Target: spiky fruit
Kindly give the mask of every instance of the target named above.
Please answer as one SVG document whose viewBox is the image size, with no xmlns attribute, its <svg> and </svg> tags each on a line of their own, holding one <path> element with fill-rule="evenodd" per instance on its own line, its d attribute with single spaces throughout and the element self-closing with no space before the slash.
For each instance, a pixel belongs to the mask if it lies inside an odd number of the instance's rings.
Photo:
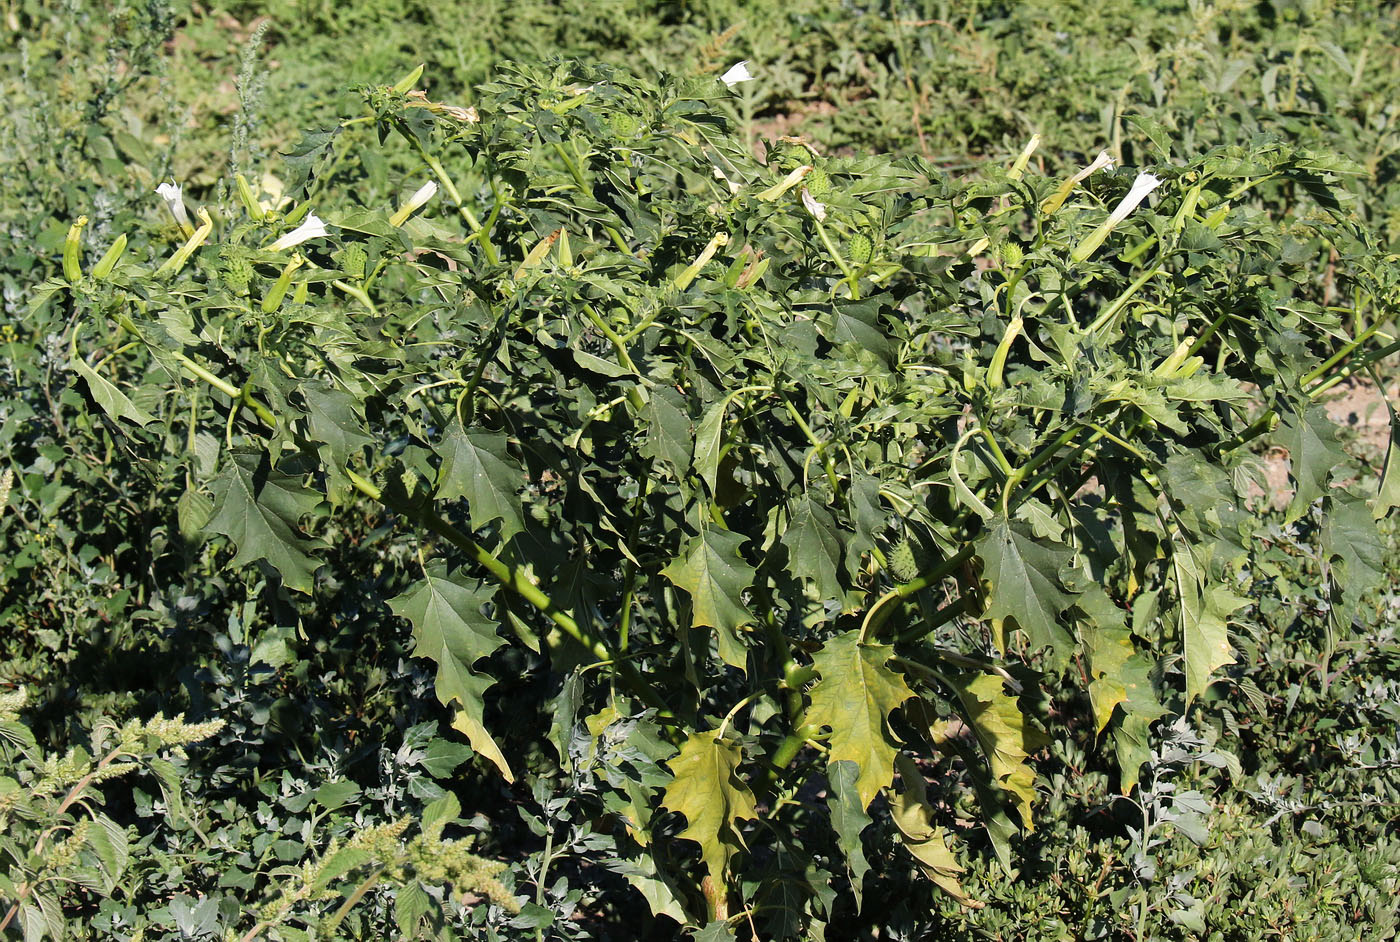
<svg viewBox="0 0 1400 942">
<path fill-rule="evenodd" d="M 226 264 L 223 275 L 224 281 L 234 292 L 240 294 L 246 291 L 254 275 L 254 269 L 247 257 L 240 255 L 232 255 L 226 259 Z"/>
<path fill-rule="evenodd" d="M 609 125 L 615 137 L 626 139 L 634 137 L 640 128 L 640 123 L 636 116 L 622 111 L 612 112 L 609 118 Z"/>
<path fill-rule="evenodd" d="M 346 245 L 339 254 L 338 262 L 342 270 L 352 278 L 357 279 L 363 278 L 366 270 L 367 254 L 364 248 L 360 244 L 352 242 Z"/>
<path fill-rule="evenodd" d="M 889 556 L 890 572 L 896 580 L 902 583 L 911 581 L 918 576 L 918 567 L 912 543 L 906 536 L 894 545 Z"/>
<path fill-rule="evenodd" d="M 815 168 L 807 175 L 803 181 L 809 193 L 814 199 L 821 200 L 829 196 L 831 189 L 831 183 L 830 178 L 826 171 L 820 168 Z"/>
<path fill-rule="evenodd" d="M 858 232 L 849 239 L 848 249 L 850 260 L 858 264 L 864 264 L 870 260 L 873 249 L 872 241 L 866 233 Z"/>
</svg>

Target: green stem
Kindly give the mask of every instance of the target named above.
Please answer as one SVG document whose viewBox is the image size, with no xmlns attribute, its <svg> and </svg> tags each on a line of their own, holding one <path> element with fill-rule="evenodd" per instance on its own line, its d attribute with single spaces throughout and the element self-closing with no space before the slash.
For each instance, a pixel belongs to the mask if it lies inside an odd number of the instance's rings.
<svg viewBox="0 0 1400 942">
<path fill-rule="evenodd" d="M 1044 447 L 1028 461 L 1010 474 L 1003 489 L 1002 506 L 1003 515 L 1008 515 L 1010 497 L 1016 488 L 1044 463 L 1052 459 L 1062 447 L 1071 442 L 1083 431 L 1082 427 L 1076 426 L 1065 431 L 1052 442 Z"/>
<path fill-rule="evenodd" d="M 235 401 L 235 409 L 239 403 L 247 406 L 267 425 L 272 428 L 277 428 L 277 417 L 267 406 L 251 396 L 244 397 L 243 390 L 224 380 L 181 352 L 176 352 L 174 356 L 188 372 L 212 386 Z"/>
<path fill-rule="evenodd" d="M 1156 264 L 1137 279 L 1096 318 L 1088 327 L 1085 332 L 1091 334 L 1097 333 L 1115 320 L 1128 303 L 1146 283 L 1163 271 L 1163 263 L 1160 259 Z"/>
<path fill-rule="evenodd" d="M 345 900 L 332 916 L 328 925 L 321 927 L 323 929 L 336 929 L 353 908 L 378 882 L 385 868 L 382 866 L 377 868 L 364 880 L 357 887 Z"/>
<path fill-rule="evenodd" d="M 589 320 L 609 341 L 613 346 L 623 367 L 641 380 L 642 375 L 631 358 L 623 338 L 613 330 L 591 305 L 585 304 L 581 307 Z M 638 386 L 634 385 L 627 392 L 628 400 L 639 413 L 645 406 L 645 401 Z"/>
<path fill-rule="evenodd" d="M 493 266 L 499 264 L 499 258 L 490 236 L 504 206 L 505 200 L 497 180 L 492 175 L 488 179 L 493 195 L 493 203 L 492 208 L 481 228 L 474 236 L 483 249 L 489 264 Z"/>
<path fill-rule="evenodd" d="M 368 310 L 372 316 L 377 316 L 378 312 L 376 307 L 365 291 L 346 282 L 341 280 L 333 280 L 332 285 L 343 292 L 362 303 Z"/>
<path fill-rule="evenodd" d="M 1003 473 L 1009 476 L 1013 474 L 1012 467 L 995 438 L 985 424 L 980 424 L 980 415 L 977 429 L 983 439 L 987 444 Z"/>
<path fill-rule="evenodd" d="M 1397 341 L 1359 358 L 1354 362 L 1346 365 L 1331 378 L 1314 386 L 1306 391 L 1311 398 L 1315 398 L 1323 392 L 1357 372 L 1382 359 L 1400 350 L 1400 341 Z M 1305 377 L 1303 381 L 1304 386 L 1308 382 L 1309 378 Z"/>
<path fill-rule="evenodd" d="M 421 157 L 448 193 L 449 197 L 456 205 L 460 214 L 474 235 L 481 230 L 482 226 L 470 209 L 465 204 L 455 184 L 437 159 L 428 153 L 412 134 L 400 131 L 414 143 Z"/>
<path fill-rule="evenodd" d="M 813 220 L 820 240 L 843 274 L 843 279 L 849 286 L 850 300 L 859 300 L 858 275 L 852 271 L 834 245 L 821 222 L 813 216 Z"/>
<path fill-rule="evenodd" d="M 971 559 L 975 551 L 970 543 L 954 555 L 927 572 L 906 583 L 896 586 L 880 598 L 868 611 L 860 629 L 859 641 L 864 644 L 867 638 L 878 632 L 893 614 L 899 602 L 920 591 L 940 582 L 966 562 Z"/>
<path fill-rule="evenodd" d="M 962 596 L 951 604 L 945 606 L 937 611 L 924 623 L 909 629 L 896 636 L 896 643 L 906 643 L 919 640 L 953 619 L 967 613 L 973 608 L 974 600 L 968 596 Z M 949 660 L 952 655 L 950 651 Z"/>
<path fill-rule="evenodd" d="M 783 403 L 812 446 L 817 456 L 822 459 L 827 477 L 835 496 L 839 498 L 841 491 L 839 480 L 833 460 L 827 451 L 825 442 L 818 440 L 810 426 L 786 396 L 782 396 Z"/>
<path fill-rule="evenodd" d="M 569 154 L 562 141 L 555 141 L 553 145 L 554 150 L 565 164 L 576 185 L 581 192 L 590 196 L 593 190 L 588 185 L 583 175 L 582 170 L 574 156 Z M 621 253 L 631 255 L 631 250 L 615 227 L 609 226 L 604 226 L 604 230 L 616 247 Z"/>
</svg>

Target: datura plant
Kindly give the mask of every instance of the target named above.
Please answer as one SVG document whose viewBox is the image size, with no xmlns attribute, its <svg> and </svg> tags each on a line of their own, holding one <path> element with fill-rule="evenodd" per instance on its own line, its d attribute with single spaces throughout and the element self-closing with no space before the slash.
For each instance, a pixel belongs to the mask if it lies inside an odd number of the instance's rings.
<svg viewBox="0 0 1400 942">
<path fill-rule="evenodd" d="M 37 302 L 68 306 L 72 366 L 91 403 L 134 449 L 187 455 L 188 487 L 174 510 L 187 538 L 226 541 L 228 567 L 260 566 L 310 606 L 338 591 L 322 565 L 318 520 L 352 502 L 419 534 L 412 588 L 385 603 L 412 624 L 417 654 L 436 664 L 436 693 L 475 752 L 504 776 L 576 776 L 604 798 L 597 825 L 653 908 L 694 926 L 755 919 L 808 928 L 831 915 L 833 872 L 859 893 L 876 841 L 962 903 L 958 834 L 977 825 L 929 797 L 929 782 L 959 776 L 974 790 L 991 844 L 1009 873 L 1018 834 L 1036 828 L 1036 754 L 1071 724 L 1093 724 L 1130 793 L 1153 749 L 1154 722 L 1224 697 L 1255 574 L 1243 568 L 1260 499 L 1325 519 L 1332 618 L 1351 620 L 1378 574 L 1375 520 L 1400 501 L 1400 472 L 1338 481 L 1339 437 L 1320 400 L 1337 383 L 1397 349 L 1389 330 L 1398 275 L 1354 219 L 1335 181 L 1358 170 L 1340 159 L 1263 139 L 1139 166 L 1113 166 L 1105 154 L 1070 181 L 1035 173 L 1033 141 L 1013 164 L 958 180 L 924 159 L 825 155 L 799 138 L 769 141 L 760 160 L 731 126 L 733 73 L 646 80 L 588 64 L 506 67 L 470 101 L 428 97 L 420 76 L 362 90 L 365 112 L 307 136 L 279 169 L 290 200 L 278 206 L 240 177 L 193 210 L 158 258 L 114 249 L 87 267 L 76 225 L 62 279 L 46 283 Z M 557 697 L 529 741 L 501 732 L 495 687 L 526 664 Z M 1290 487 L 1273 493 L 1255 457 L 1265 445 L 1287 449 Z M 1278 188 L 1309 195 L 1313 211 L 1275 220 L 1261 208 Z M 1043 690 L 1050 675 L 1083 689 L 1078 714 L 1048 707 Z M 609 736 L 633 742 L 632 762 L 592 772 Z M 396 197 L 362 197 L 393 179 Z"/>
</svg>

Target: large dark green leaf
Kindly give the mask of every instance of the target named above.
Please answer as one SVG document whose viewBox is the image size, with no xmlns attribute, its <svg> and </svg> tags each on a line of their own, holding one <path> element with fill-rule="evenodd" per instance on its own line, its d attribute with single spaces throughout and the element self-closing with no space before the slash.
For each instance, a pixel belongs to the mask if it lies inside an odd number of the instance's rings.
<svg viewBox="0 0 1400 942">
<path fill-rule="evenodd" d="M 815 586 L 819 597 L 824 600 L 842 598 L 844 590 L 838 577 L 841 549 L 833 518 L 827 510 L 808 495 L 793 504 L 791 517 L 781 540 L 788 552 L 787 567 L 797 578 L 811 581 Z"/>
<path fill-rule="evenodd" d="M 1051 647 L 1058 663 L 1066 663 L 1072 649 L 1072 640 L 1058 618 L 1074 600 L 1061 586 L 1058 574 L 1061 568 L 1069 563 L 1072 554 L 1068 547 L 1047 538 L 1037 539 L 1022 522 L 997 518 L 977 543 L 977 552 L 984 562 L 983 578 L 988 584 L 988 603 L 985 615 L 998 625 L 1009 619 L 1025 633 L 1033 649 Z"/>
<path fill-rule="evenodd" d="M 266 451 L 246 449 L 229 452 L 222 475 L 214 482 L 216 508 L 207 526 L 210 531 L 228 537 L 238 549 L 230 565 L 236 567 L 261 559 L 273 565 L 289 588 L 310 594 L 313 584 L 313 574 L 319 563 L 309 552 L 321 545 L 300 532 L 300 520 L 315 511 L 321 502 L 321 496 L 305 487 L 303 475 L 285 473 L 272 467 Z"/>
<path fill-rule="evenodd" d="M 433 562 L 426 569 L 423 580 L 389 602 L 391 611 L 413 624 L 414 655 L 431 659 L 437 666 L 435 689 L 439 699 L 444 705 L 460 707 L 453 724 L 467 736 L 473 748 L 493 761 L 508 780 L 514 777 L 498 746 L 483 726 L 484 694 L 494 680 L 473 670 L 473 664 L 502 647 L 504 640 L 497 634 L 497 622 L 483 612 L 483 607 L 490 603 L 495 590 L 479 586 L 459 575 L 448 575 L 445 563 Z"/>
<path fill-rule="evenodd" d="M 524 472 L 506 455 L 506 440 L 503 434 L 466 431 L 459 421 L 453 421 L 437 450 L 442 459 L 437 496 L 441 499 L 465 497 L 468 503 L 468 512 L 473 528 L 481 529 L 499 518 L 502 543 L 524 528 L 518 492 L 525 482 Z"/>
<path fill-rule="evenodd" d="M 1278 432 L 1279 442 L 1289 450 L 1290 471 L 1296 490 L 1287 510 L 1288 520 L 1295 520 L 1303 515 L 1315 499 L 1323 494 L 1333 471 L 1346 460 L 1337 435 L 1337 429 L 1323 406 L 1311 403 L 1301 415 L 1296 411 L 1287 413 L 1283 416 Z"/>
<path fill-rule="evenodd" d="M 716 628 L 720 656 L 727 664 L 743 669 L 746 662 L 746 650 L 739 638 L 738 629 L 752 620 L 741 595 L 752 583 L 756 571 L 737 554 L 747 539 L 740 534 L 708 528 L 691 540 L 680 557 L 673 561 L 660 573 L 691 596 L 691 626 Z"/>
<path fill-rule="evenodd" d="M 872 822 L 862 805 L 856 784 L 860 775 L 860 766 L 854 761 L 844 759 L 829 763 L 827 774 L 830 791 L 827 802 L 832 824 L 836 831 L 839 844 L 844 854 L 858 910 L 861 904 L 864 877 L 871 869 L 864 853 L 862 833 Z"/>
<path fill-rule="evenodd" d="M 319 444 L 317 449 L 322 461 L 322 466 L 335 489 L 348 487 L 349 481 L 345 474 L 345 468 L 359 452 L 374 442 L 373 438 L 364 431 L 364 419 L 357 414 L 355 397 L 326 383 L 312 383 L 301 388 L 307 407 L 308 437 Z"/>
</svg>

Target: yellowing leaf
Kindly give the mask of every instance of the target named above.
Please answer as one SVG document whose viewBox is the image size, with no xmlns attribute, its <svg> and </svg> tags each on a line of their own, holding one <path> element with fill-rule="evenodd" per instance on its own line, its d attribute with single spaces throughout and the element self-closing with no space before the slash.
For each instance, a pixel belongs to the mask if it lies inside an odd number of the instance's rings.
<svg viewBox="0 0 1400 942">
<path fill-rule="evenodd" d="M 1180 624 L 1186 664 L 1186 700 L 1188 704 L 1206 689 L 1210 682 L 1210 674 L 1218 668 L 1236 662 L 1228 642 L 1227 618 L 1230 613 L 1248 603 L 1247 599 L 1236 596 L 1220 585 L 1209 585 L 1191 547 L 1179 543 L 1174 546 L 1172 561 L 1179 596 Z"/>
<path fill-rule="evenodd" d="M 914 858 L 924 875 L 961 904 L 970 908 L 981 908 L 984 904 L 969 897 L 961 887 L 958 876 L 964 870 L 947 846 L 944 830 L 932 824 L 933 812 L 927 800 L 926 789 L 922 774 L 912 760 L 901 754 L 897 759 L 904 791 L 891 797 L 891 817 L 902 838 L 902 842 Z"/>
<path fill-rule="evenodd" d="M 885 666 L 893 651 L 892 646 L 859 644 L 857 631 L 853 630 L 832 638 L 813 656 L 814 666 L 820 678 L 811 690 L 807 717 L 809 724 L 831 728 L 829 764 L 844 760 L 854 761 L 860 770 L 855 784 L 862 810 L 867 808 L 879 790 L 892 783 L 896 741 L 887 726 L 887 715 L 914 694 L 901 675 Z"/>
<path fill-rule="evenodd" d="M 688 825 L 678 836 L 698 843 L 708 872 L 716 884 L 724 885 L 726 871 L 733 854 L 744 845 L 736 824 L 740 818 L 757 818 L 752 794 L 735 772 L 743 756 L 739 747 L 719 740 L 718 731 L 696 732 L 688 737 L 679 754 L 668 763 L 674 777 L 663 795 L 662 806 L 685 815 Z"/>
<path fill-rule="evenodd" d="M 1035 800 L 1035 770 L 1028 762 L 1029 756 L 1047 743 L 1047 738 L 1022 712 L 1015 698 L 1006 694 L 1001 678 L 991 673 L 951 677 L 975 735 L 988 762 L 993 780 L 1010 795 L 1023 824 L 1028 831 L 1033 830 L 1031 809 Z"/>
</svg>

